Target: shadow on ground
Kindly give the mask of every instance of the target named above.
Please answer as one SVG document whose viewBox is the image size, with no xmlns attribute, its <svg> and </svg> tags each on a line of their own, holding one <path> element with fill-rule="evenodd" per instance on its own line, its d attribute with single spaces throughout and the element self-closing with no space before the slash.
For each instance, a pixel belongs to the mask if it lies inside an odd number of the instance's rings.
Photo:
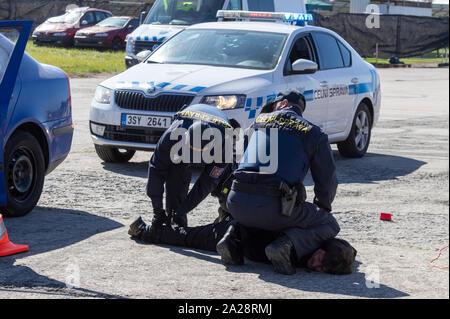
<svg viewBox="0 0 450 319">
<path fill-rule="evenodd" d="M 136 162 L 118 163 L 114 163 L 102 162 L 103 168 L 108 171 L 119 174 L 130 176 L 143 178 L 147 178 L 148 172 L 148 160 L 143 162 Z"/>
<path fill-rule="evenodd" d="M 362 158 L 346 158 L 341 156 L 338 151 L 333 151 L 334 156 L 337 169 L 337 174 L 339 183 L 372 183 L 387 180 L 392 180 L 412 173 L 417 170 L 427 162 L 425 162 L 406 157 L 373 153 L 368 153 Z M 147 178 L 148 166 L 148 162 L 132 162 L 128 163 L 103 163 L 104 169 L 118 174 L 143 178 Z M 305 186 L 309 186 L 313 185 L 313 181 L 309 173 L 304 182 Z M 198 172 L 197 170 L 193 175 L 192 183 L 195 182 Z"/>
<path fill-rule="evenodd" d="M 227 271 L 238 273 L 251 273 L 258 274 L 261 280 L 288 288 L 308 292 L 326 293 L 332 295 L 339 295 L 351 297 L 374 298 L 397 298 L 410 296 L 406 293 L 385 285 L 372 282 L 366 278 L 366 274 L 359 271 L 361 263 L 356 260 L 354 272 L 349 275 L 333 275 L 315 272 L 304 268 L 297 268 L 297 273 L 291 276 L 278 274 L 274 272 L 272 265 L 250 261 L 246 259 L 245 265 L 239 266 L 226 266 Z M 221 264 L 220 258 L 215 253 L 198 250 L 160 245 L 168 248 L 173 252 L 184 255 L 188 257 L 193 257 L 214 263 Z"/>
<path fill-rule="evenodd" d="M 32 256 L 63 248 L 77 243 L 97 234 L 113 230 L 123 226 L 123 225 L 110 219 L 94 215 L 83 211 L 75 210 L 36 207 L 31 213 L 24 217 L 6 219 L 5 222 L 10 240 L 15 243 L 29 245 L 29 252 L 0 258 L 0 290 L 25 292 L 64 295 L 65 293 L 57 289 L 67 288 L 65 283 L 40 275 L 30 268 L 22 265 L 14 265 L 22 258 Z M 81 288 L 72 288 L 69 296 L 80 297 L 122 298 L 119 296 L 114 296 Z M 49 288 L 55 288 L 55 292 L 48 291 L 44 293 L 42 287 Z M 34 288 L 29 290 L 23 288 Z"/>
</svg>

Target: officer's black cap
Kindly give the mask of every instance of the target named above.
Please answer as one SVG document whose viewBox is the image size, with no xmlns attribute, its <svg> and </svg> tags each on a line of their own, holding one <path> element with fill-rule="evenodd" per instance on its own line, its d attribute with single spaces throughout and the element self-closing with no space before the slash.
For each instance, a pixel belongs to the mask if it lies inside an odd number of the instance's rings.
<svg viewBox="0 0 450 319">
<path fill-rule="evenodd" d="M 279 93 L 274 101 L 271 102 L 265 105 L 262 110 L 261 113 L 268 113 L 273 111 L 273 105 L 278 102 L 285 100 L 285 99 L 294 104 L 299 105 L 305 105 L 305 101 L 303 96 L 299 91 L 295 90 L 287 90 L 289 91 L 284 91 Z M 303 112 L 304 110 L 305 109 L 300 110 Z"/>
<path fill-rule="evenodd" d="M 280 92 L 274 102 L 274 103 L 277 102 L 285 100 L 285 99 L 292 103 L 297 104 L 297 105 L 301 103 L 299 102 L 304 99 L 301 93 L 295 90 L 291 90 L 291 91 Z"/>
</svg>

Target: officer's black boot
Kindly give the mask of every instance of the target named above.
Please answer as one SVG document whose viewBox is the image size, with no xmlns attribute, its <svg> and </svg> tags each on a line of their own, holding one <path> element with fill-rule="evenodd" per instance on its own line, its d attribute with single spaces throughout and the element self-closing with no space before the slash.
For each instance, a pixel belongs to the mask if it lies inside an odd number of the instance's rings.
<svg viewBox="0 0 450 319">
<path fill-rule="evenodd" d="M 163 224 L 170 225 L 170 221 L 171 217 L 166 214 L 165 210 L 161 209 L 155 209 L 153 213 L 153 215 L 154 215 L 152 219 L 151 224 L 157 226 L 162 226 Z"/>
<path fill-rule="evenodd" d="M 291 275 L 296 273 L 295 263 L 296 257 L 294 246 L 292 242 L 288 237 L 284 235 L 266 246 L 265 251 L 267 257 L 271 262 L 273 266 L 275 271 L 282 274 Z"/>
<path fill-rule="evenodd" d="M 213 223 L 216 224 L 217 224 L 223 221 L 228 217 L 231 215 L 226 211 L 223 208 L 219 207 L 218 210 L 219 216 L 215 219 Z"/>
<path fill-rule="evenodd" d="M 223 264 L 230 265 L 244 265 L 244 256 L 243 249 L 241 245 L 241 241 L 239 238 L 238 232 L 235 223 L 234 225 L 230 225 L 227 231 L 222 239 L 218 243 L 216 246 L 216 250 L 221 257 Z"/>
<path fill-rule="evenodd" d="M 146 228 L 147 225 L 146 224 L 140 216 L 139 218 L 130 225 L 128 233 L 131 237 L 139 239 L 142 233 Z"/>
</svg>

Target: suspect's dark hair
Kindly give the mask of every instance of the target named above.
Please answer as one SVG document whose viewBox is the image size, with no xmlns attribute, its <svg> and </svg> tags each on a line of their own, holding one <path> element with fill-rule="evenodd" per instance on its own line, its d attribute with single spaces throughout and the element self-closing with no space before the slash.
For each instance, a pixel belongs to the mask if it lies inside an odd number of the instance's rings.
<svg viewBox="0 0 450 319">
<path fill-rule="evenodd" d="M 326 273 L 341 275 L 347 274 L 351 274 L 353 270 L 354 266 L 355 259 L 357 252 L 348 242 L 342 239 L 335 238 L 325 242 L 321 248 L 325 250 L 325 254 L 322 265 L 326 268 Z"/>
</svg>

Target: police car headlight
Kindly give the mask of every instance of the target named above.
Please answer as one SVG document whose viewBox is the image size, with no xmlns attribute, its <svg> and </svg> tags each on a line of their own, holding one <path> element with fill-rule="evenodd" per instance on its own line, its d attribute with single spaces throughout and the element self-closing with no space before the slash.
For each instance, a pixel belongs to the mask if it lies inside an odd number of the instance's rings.
<svg viewBox="0 0 450 319">
<path fill-rule="evenodd" d="M 95 93 L 95 100 L 99 103 L 105 104 L 109 104 L 111 103 L 112 93 L 113 92 L 112 90 L 101 86 L 97 86 Z"/>
<path fill-rule="evenodd" d="M 218 108 L 222 110 L 226 110 L 244 107 L 245 103 L 246 97 L 245 95 L 222 95 L 220 96 L 204 96 L 200 102 L 200 103 L 205 104 L 216 106 Z"/>
</svg>

